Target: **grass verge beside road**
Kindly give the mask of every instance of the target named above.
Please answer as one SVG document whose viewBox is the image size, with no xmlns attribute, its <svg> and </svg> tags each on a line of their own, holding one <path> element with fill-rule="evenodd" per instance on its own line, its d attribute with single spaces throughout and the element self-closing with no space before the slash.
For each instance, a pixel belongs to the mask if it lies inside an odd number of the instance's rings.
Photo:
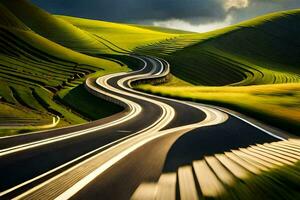
<svg viewBox="0 0 300 200">
<path fill-rule="evenodd" d="M 197 102 L 206 103 L 225 107 L 240 112 L 277 127 L 288 131 L 296 135 L 300 136 L 300 84 L 277 84 L 267 85 L 232 87 L 228 86 L 220 87 L 185 86 L 163 86 L 141 85 L 137 86 L 137 89 L 147 92 L 168 97 L 194 101 Z"/>
</svg>

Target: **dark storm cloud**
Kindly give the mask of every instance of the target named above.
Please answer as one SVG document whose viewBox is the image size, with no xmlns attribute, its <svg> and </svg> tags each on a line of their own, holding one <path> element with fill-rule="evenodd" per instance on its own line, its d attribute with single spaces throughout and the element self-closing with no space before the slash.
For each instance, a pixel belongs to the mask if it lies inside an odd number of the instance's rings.
<svg viewBox="0 0 300 200">
<path fill-rule="evenodd" d="M 225 17 L 226 13 L 223 7 L 222 0 L 32 0 L 32 2 L 53 13 L 60 14 L 64 14 L 83 17 L 100 19 L 123 22 L 134 21 L 164 20 L 173 18 L 187 20 L 202 17 L 209 19 L 213 19 L 217 20 Z"/>
<path fill-rule="evenodd" d="M 192 26 L 198 26 L 202 24 L 217 23 L 228 23 L 228 19 L 230 19 L 230 23 L 234 23 L 260 15 L 265 13 L 296 8 L 300 8 L 300 0 L 32 0 L 32 2 L 54 14 L 59 14 L 89 18 L 120 22 L 135 23 L 144 23 L 151 24 L 155 22 L 165 22 L 169 20 L 180 20 Z"/>
</svg>

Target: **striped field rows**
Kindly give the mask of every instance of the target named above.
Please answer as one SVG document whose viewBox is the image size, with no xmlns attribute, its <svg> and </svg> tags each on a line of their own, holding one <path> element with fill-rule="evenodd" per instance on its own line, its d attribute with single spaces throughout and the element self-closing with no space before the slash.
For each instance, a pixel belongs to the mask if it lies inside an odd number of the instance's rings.
<svg viewBox="0 0 300 200">
<path fill-rule="evenodd" d="M 280 194 L 285 195 L 283 199 L 296 199 L 295 195 L 299 195 L 299 190 L 300 175 L 299 171 L 300 149 L 300 140 L 283 141 L 250 146 L 250 147 L 205 157 L 204 159 L 195 161 L 190 165 L 180 167 L 177 172 L 163 173 L 157 182 L 149 183 L 142 183 L 133 194 L 132 199 L 140 200 L 141 199 L 176 199 L 189 200 L 206 198 L 213 199 L 252 199 L 258 197 L 258 199 L 268 198 L 277 199 L 282 199 L 282 196 L 276 196 L 279 192 L 286 191 Z M 277 187 L 277 191 L 273 190 Z M 290 189 L 285 191 L 288 187 Z"/>
</svg>

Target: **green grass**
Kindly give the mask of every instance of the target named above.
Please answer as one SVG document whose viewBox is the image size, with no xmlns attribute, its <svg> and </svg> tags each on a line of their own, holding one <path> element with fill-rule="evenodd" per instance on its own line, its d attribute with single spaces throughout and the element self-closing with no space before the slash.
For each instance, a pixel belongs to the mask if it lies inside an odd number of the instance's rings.
<svg viewBox="0 0 300 200">
<path fill-rule="evenodd" d="M 51 100 L 56 92 L 65 87 L 73 87 L 77 86 L 76 80 L 82 77 L 97 71 L 103 71 L 102 74 L 111 73 L 122 70 L 120 66 L 110 61 L 86 56 L 72 51 L 58 45 L 54 44 L 47 40 L 30 32 L 14 31 L 2 28 L 0 32 L 0 40 L 5 45 L 5 49 L 10 52 L 0 55 L 0 80 L 5 83 L 2 96 L 7 102 L 15 103 L 44 112 L 45 110 L 58 113 L 71 123 L 81 123 L 85 121 L 79 118 Z M 41 106 L 41 102 L 36 100 L 32 95 L 32 91 L 36 91 L 36 97 L 39 96 L 47 103 Z M 29 38 L 37 43 L 31 42 L 29 46 L 28 42 Z M 59 58 L 52 56 L 61 53 Z M 49 49 L 46 54 L 43 50 L 39 50 L 44 49 Z M 103 64 L 104 68 L 98 66 Z M 46 48 L 42 45 L 49 45 Z M 39 95 L 40 91 L 43 94 Z M 92 64 L 98 64 L 93 66 Z M 27 40 L 24 39 L 26 36 Z M 8 53 L 13 52 L 13 54 Z"/>
<path fill-rule="evenodd" d="M 300 68 L 298 67 L 300 62 L 300 48 L 299 44 L 300 30 L 297 24 L 300 18 L 300 10 L 293 10 L 291 11 L 281 12 L 264 16 L 245 22 L 223 29 L 203 34 L 195 34 L 183 35 L 172 40 L 168 40 L 151 45 L 141 46 L 135 50 L 137 52 L 162 56 L 172 64 L 172 73 L 181 79 L 196 85 L 207 85 L 211 86 L 230 85 L 251 85 L 281 83 L 291 83 L 300 81 Z"/>
<path fill-rule="evenodd" d="M 193 32 L 182 30 L 167 28 L 158 26 L 144 25 L 128 24 L 128 25 L 140 28 L 147 29 L 153 31 L 165 33 L 178 34 L 192 34 L 195 32 Z"/>
<path fill-rule="evenodd" d="M 231 106 L 270 121 L 280 121 L 283 125 L 299 123 L 293 121 L 298 112 L 298 104 L 294 102 L 298 97 L 298 92 L 292 89 L 292 95 L 283 95 L 279 97 L 271 91 L 269 86 L 263 86 L 257 90 L 270 95 L 253 94 L 251 87 L 240 87 L 254 85 L 274 84 L 275 89 L 290 90 L 291 84 L 279 86 L 279 83 L 300 83 L 300 45 L 299 41 L 300 30 L 297 25 L 300 18 L 300 10 L 287 11 L 268 15 L 212 32 L 200 34 L 157 27 L 115 23 L 77 18 L 73 17 L 52 15 L 24 0 L 0 0 L 0 95 L 4 102 L 31 110 L 43 116 L 59 115 L 63 118 L 62 123 L 76 124 L 106 116 L 118 112 L 120 108 L 96 98 L 85 91 L 82 85 L 86 76 L 98 76 L 123 71 L 129 71 L 128 65 L 133 69 L 142 64 L 129 57 L 119 54 L 133 52 L 161 56 L 171 63 L 171 70 L 174 76 L 171 82 L 159 87 L 149 86 L 141 86 L 142 89 L 157 93 L 208 102 L 213 102 Z M 220 92 L 202 92 L 197 89 L 204 89 L 192 86 L 229 86 L 219 88 Z M 281 110 L 286 116 L 276 116 L 275 109 Z M 189 92 L 183 95 L 176 92 L 186 88 Z M 228 90 L 236 89 L 234 99 Z M 237 100 L 243 97 L 248 100 L 243 103 Z M 258 104 L 253 107 L 253 101 Z M 86 102 L 91 102 L 88 106 Z"/>
<path fill-rule="evenodd" d="M 50 116 L 46 114 L 42 114 L 31 109 L 29 109 L 23 106 L 9 104 L 0 101 L 0 135 L 3 136 L 7 136 L 22 133 L 27 131 L 20 129 L 2 129 L 1 126 L 6 126 L 10 125 L 12 126 L 22 124 L 23 126 L 21 127 L 32 126 L 36 126 L 48 124 L 52 123 L 52 116 Z M 61 121 L 60 126 L 64 126 L 68 124 L 64 121 Z"/>
<path fill-rule="evenodd" d="M 73 88 L 82 83 L 82 77 L 98 71 L 103 75 L 114 72 L 127 70 L 126 66 L 122 67 L 117 63 L 102 59 L 88 56 L 75 52 L 52 42 L 31 32 L 2 28 L 0 31 L 0 40 L 5 48 L 1 49 L 4 51 L 0 56 L 0 80 L 2 83 L 0 89 L 0 93 L 4 100 L 10 103 L 21 105 L 28 108 L 34 109 L 43 113 L 47 112 L 59 115 L 71 124 L 84 123 L 86 120 L 74 113 L 68 108 L 55 102 L 54 97 L 58 91 L 67 88 Z M 100 106 L 103 101 L 99 100 Z"/>
<path fill-rule="evenodd" d="M 39 9 L 25 1 L 0 1 L 0 90 L 1 100 L 6 104 L 12 106 L 16 106 L 34 113 L 42 122 L 45 117 L 51 120 L 53 116 L 57 115 L 62 118 L 58 127 L 74 124 L 78 124 L 83 123 L 92 119 L 96 119 L 119 112 L 121 108 L 96 98 L 90 95 L 80 99 L 78 95 L 86 95 L 85 91 L 74 92 L 83 82 L 86 77 L 93 74 L 97 76 L 123 71 L 129 70 L 126 66 L 109 59 L 95 57 L 80 53 L 85 48 L 89 54 L 94 53 L 94 49 L 86 38 L 84 34 L 88 34 L 78 28 Z M 89 106 L 97 105 L 99 110 L 95 115 L 91 114 L 89 115 L 82 109 L 78 109 L 77 106 L 85 108 L 91 107 L 85 105 L 90 101 L 94 103 Z M 10 134 L 24 132 L 19 130 L 7 131 L 1 131 L 0 136 Z M 76 105 L 71 103 L 70 97 L 76 96 L 78 100 Z M 61 101 L 58 94 L 65 93 L 65 101 Z M 9 115 L 9 109 L 4 109 L 5 113 Z M 83 37 L 83 39 L 78 38 L 78 36 Z M 74 47 L 68 45 L 70 44 L 74 45 Z M 97 54 L 101 52 L 97 50 Z"/>
<path fill-rule="evenodd" d="M 79 113 L 91 120 L 95 120 L 107 117 L 111 115 L 113 113 L 117 113 L 122 111 L 123 109 L 120 107 L 116 105 L 110 103 L 104 100 L 98 98 L 89 93 L 84 87 L 84 85 L 83 85 L 76 86 L 78 87 L 63 90 L 60 92 L 59 97 L 60 97 L 62 102 Z"/>
<path fill-rule="evenodd" d="M 147 85 L 139 86 L 139 89 L 161 95 L 225 106 L 252 116 L 256 118 L 299 135 L 300 125 L 300 104 L 299 100 L 300 66 L 300 29 L 298 25 L 300 18 L 300 9 L 269 14 L 222 29 L 202 34 L 194 34 L 182 35 L 173 39 L 149 45 L 141 46 L 135 49 L 135 52 L 160 56 L 170 62 L 172 73 L 176 78 L 170 82 L 161 86 L 153 86 Z"/>
<path fill-rule="evenodd" d="M 51 40 L 52 41 L 69 48 L 81 52 L 89 52 L 87 53 L 105 51 L 106 47 L 100 43 L 94 38 L 84 31 L 63 20 L 56 17 L 37 7 L 30 3 L 26 0 L 11 0 L 9 1 L 5 0 L 1 0 L 0 3 L 8 9 L 21 21 L 28 27 L 35 32 L 40 35 Z"/>
<path fill-rule="evenodd" d="M 224 87 L 182 86 L 161 86 L 141 85 L 137 87 L 138 89 L 160 95 L 170 97 L 217 105 L 227 107 L 254 117 L 255 118 L 271 124 L 277 127 L 287 130 L 299 136 L 300 126 L 300 84 L 273 84 L 275 85 L 243 86 L 236 87 L 228 86 Z"/>
<path fill-rule="evenodd" d="M 75 26 L 79 28 L 88 32 L 95 37 L 101 42 L 112 49 L 114 51 L 118 51 L 122 52 L 131 51 L 137 47 L 143 45 L 147 45 L 173 38 L 179 36 L 182 32 L 178 33 L 178 31 L 169 29 L 160 28 L 156 27 L 154 28 L 139 26 L 124 24 L 115 23 L 96 20 L 83 19 L 79 18 L 64 16 L 58 16 L 58 18 L 62 19 L 69 22 Z"/>
<path fill-rule="evenodd" d="M 0 96 L 6 104 L 30 110 L 36 114 L 42 120 L 46 116 L 51 119 L 55 114 L 62 118 L 60 126 L 71 124 L 78 124 L 108 116 L 121 111 L 120 107 L 97 98 L 87 92 L 82 85 L 87 76 L 101 76 L 107 74 L 130 70 L 127 66 L 136 67 L 142 64 L 131 58 L 123 55 L 116 55 L 120 52 L 127 52 L 142 44 L 144 45 L 175 37 L 185 32 L 154 27 L 140 27 L 133 25 L 120 24 L 60 16 L 54 16 L 33 5 L 25 0 L 0 0 Z"/>
</svg>

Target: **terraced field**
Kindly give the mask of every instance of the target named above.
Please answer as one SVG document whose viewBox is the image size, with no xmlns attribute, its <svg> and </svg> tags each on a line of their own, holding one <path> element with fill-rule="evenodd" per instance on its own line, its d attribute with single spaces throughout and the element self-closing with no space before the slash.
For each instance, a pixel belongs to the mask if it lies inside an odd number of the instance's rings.
<svg viewBox="0 0 300 200">
<path fill-rule="evenodd" d="M 299 82 L 300 68 L 299 70 L 300 57 L 299 36 L 300 31 L 297 25 L 300 17 L 300 10 L 294 10 L 269 15 L 245 22 L 220 30 L 204 34 L 193 34 L 176 38 L 162 42 L 137 48 L 135 52 L 151 54 L 162 56 L 172 64 L 172 70 L 173 74 L 182 79 L 197 85 L 219 86 L 220 85 L 250 85 Z"/>
<path fill-rule="evenodd" d="M 61 19 L 62 19 L 87 32 L 94 37 L 101 43 L 108 47 L 113 51 L 123 52 L 124 53 L 129 52 L 142 45 L 142 46 L 152 44 L 157 42 L 161 42 L 172 39 L 185 34 L 189 34 L 189 32 L 152 27 L 123 24 L 101 21 L 85 19 L 63 16 L 56 16 Z M 107 51 L 103 53 L 109 53 Z"/>
<path fill-rule="evenodd" d="M 11 10 L 8 1 L 1 1 L 0 8 L 1 12 L 0 23 L 0 90 L 1 102 L 5 102 L 7 106 L 20 109 L 27 113 L 29 117 L 23 115 L 16 118 L 15 122 L 25 122 L 33 118 L 29 115 L 34 115 L 35 122 L 28 125 L 39 125 L 51 122 L 54 116 L 60 116 L 62 119 L 59 126 L 71 124 L 83 123 L 90 119 L 88 116 L 82 116 L 82 111 L 86 108 L 79 108 L 72 111 L 69 106 L 70 102 L 76 102 L 71 99 L 65 100 L 60 99 L 58 92 L 62 90 L 72 91 L 72 89 L 83 83 L 86 76 L 97 72 L 98 75 L 128 70 L 126 66 L 122 67 L 117 63 L 111 61 L 85 55 L 66 48 L 39 35 L 27 26 L 28 20 L 21 21 L 15 14 Z M 106 112 L 101 113 L 101 106 L 110 107 L 114 108 L 115 106 L 99 99 L 96 106 L 101 114 L 99 117 L 104 117 L 113 113 L 119 109 L 112 109 L 112 112 Z M 8 116 L 9 109 L 4 109 L 0 116 L 2 120 Z M 20 1 L 20 6 L 27 4 L 27 2 Z M 70 36 L 64 35 L 65 39 Z M 95 107 L 95 103 L 90 105 Z M 74 41 L 70 43 L 76 44 Z"/>
<path fill-rule="evenodd" d="M 300 10 L 291 10 L 267 15 L 223 29 L 203 34 L 197 34 L 183 35 L 170 40 L 136 48 L 136 52 L 161 56 L 171 63 L 171 70 L 175 77 L 171 82 L 161 86 L 144 85 L 137 87 L 141 90 L 166 96 L 220 105 L 245 113 L 255 118 L 269 123 L 297 134 L 300 129 L 299 113 L 300 52 L 300 29 L 298 25 L 300 18 Z M 211 87 L 213 86 L 225 86 L 223 87 Z"/>
<path fill-rule="evenodd" d="M 89 76 L 99 76 L 111 73 L 131 70 L 126 65 L 140 65 L 120 52 L 126 54 L 139 45 L 145 45 L 177 36 L 187 32 L 145 26 L 141 27 L 133 25 L 120 24 L 62 16 L 55 16 L 37 7 L 26 0 L 0 0 L 0 90 L 1 104 L 22 110 L 33 115 L 38 124 L 49 123 L 56 115 L 61 117 L 59 126 L 82 123 L 88 121 L 106 117 L 122 110 L 120 107 L 90 95 L 83 87 L 84 80 Z M 31 117 L 27 118 L 18 111 L 20 117 L 15 121 L 30 121 Z M 6 112 L 0 115 L 1 120 L 8 116 Z"/>
<path fill-rule="evenodd" d="M 2 101 L 0 101 L 0 135 L 3 136 L 7 136 L 12 134 L 25 132 L 33 130 L 37 130 L 32 127 L 34 127 L 48 125 L 52 124 L 53 122 L 53 118 L 52 118 L 46 113 L 39 112 L 28 108 L 27 107 L 19 106 L 16 104 L 7 103 Z"/>
<path fill-rule="evenodd" d="M 84 198 L 103 196 L 118 199 L 122 196 L 129 198 L 132 194 L 134 199 L 299 199 L 299 182 L 300 152 L 299 141 L 300 117 L 300 9 L 267 15 L 220 30 L 201 34 L 148 26 L 115 23 L 52 15 L 33 5 L 28 0 L 0 0 L 0 135 L 2 147 L 0 153 L 3 184 L 0 195 L 4 198 L 42 198 L 46 196 L 53 199 Z M 157 84 L 170 78 L 170 82 L 159 85 L 143 84 L 134 86 L 139 90 L 171 98 L 215 105 L 214 107 L 147 96 L 132 92 L 130 83 L 146 83 L 150 80 Z M 2 137 L 34 131 L 79 124 L 109 116 L 111 117 L 84 125 L 51 131 L 41 134 L 31 134 L 19 137 Z M 109 74 L 128 71 L 145 66 L 141 71 L 133 73 L 103 76 Z M 94 95 L 114 99 L 115 104 L 100 99 Z M 122 111 L 124 103 L 129 106 L 121 115 L 111 116 Z M 92 78 L 91 85 L 84 85 L 85 78 Z M 189 138 L 182 143 L 184 137 L 191 135 L 202 136 Z M 105 90 L 104 95 L 97 89 L 102 85 Z M 264 126 L 257 119 L 276 127 Z M 173 76 L 169 75 L 169 61 Z M 124 188 L 124 176 L 128 183 Z M 134 53 L 146 55 L 129 56 Z M 185 162 L 178 162 L 182 157 Z M 148 55 L 164 58 L 160 59 Z"/>
<path fill-rule="evenodd" d="M 300 84 L 290 83 L 292 84 L 274 84 L 251 86 L 246 86 L 230 87 L 232 86 L 220 87 L 184 86 L 172 85 L 170 82 L 169 85 L 161 86 L 143 85 L 137 86 L 140 90 L 164 96 L 211 104 L 221 106 L 244 113 L 252 117 L 289 131 L 299 136 L 300 125 L 300 100 Z"/>
<path fill-rule="evenodd" d="M 50 120 L 56 115 L 63 117 L 59 125 L 82 123 L 88 120 L 102 118 L 120 110 L 120 108 L 89 95 L 84 89 L 82 85 L 86 77 L 95 73 L 99 76 L 110 73 L 129 70 L 126 65 L 133 66 L 138 65 L 125 55 L 131 52 L 142 54 L 159 56 L 170 62 L 172 74 L 176 76 L 171 81 L 162 87 L 146 86 L 140 86 L 139 89 L 170 96 L 225 105 L 242 110 L 253 115 L 262 114 L 261 118 L 270 118 L 271 123 L 282 119 L 285 125 L 298 123 L 298 121 L 288 122 L 299 113 L 285 112 L 285 117 L 278 118 L 277 114 L 269 108 L 260 106 L 267 102 L 273 102 L 277 109 L 288 109 L 287 104 L 281 104 L 268 86 L 259 88 L 262 93 L 266 92 L 271 95 L 253 95 L 252 90 L 245 87 L 236 87 L 234 93 L 244 97 L 246 91 L 251 100 L 244 101 L 250 104 L 233 101 L 230 89 L 234 86 L 243 86 L 273 84 L 293 83 L 300 83 L 300 30 L 298 24 L 300 17 L 300 10 L 295 10 L 271 14 L 251 20 L 216 31 L 200 34 L 156 27 L 126 24 L 122 24 L 63 16 L 56 16 L 48 13 L 24 0 L 0 0 L 0 78 L 1 86 L 0 91 L 1 101 L 17 106 L 21 109 L 26 108 L 28 112 L 37 112 L 41 119 Z M 298 92 L 293 89 L 290 95 L 279 95 L 287 102 L 294 102 L 292 107 L 298 109 L 296 99 Z M 217 94 L 214 94 L 215 88 L 194 88 L 193 85 L 200 86 L 229 86 L 219 88 Z M 190 97 L 177 92 L 183 89 L 183 85 L 191 95 L 195 93 L 196 97 Z M 291 85 L 286 85 L 282 90 L 289 90 Z M 211 90 L 204 95 L 206 89 Z M 92 102 L 87 106 L 86 101 Z"/>
<path fill-rule="evenodd" d="M 30 46 L 16 36 L 4 29 L 1 29 L 1 43 L 6 45 L 1 49 L 4 53 L 0 55 L 0 62 L 1 95 L 4 101 L 14 104 L 24 106 L 39 111 L 44 112 L 48 111 L 58 115 L 65 116 L 68 121 L 72 122 L 81 123 L 86 121 L 71 113 L 65 108 L 52 100 L 56 92 L 64 88 L 74 87 L 82 82 L 81 78 L 100 69 L 96 67 L 74 63 L 50 56 Z"/>
</svg>

